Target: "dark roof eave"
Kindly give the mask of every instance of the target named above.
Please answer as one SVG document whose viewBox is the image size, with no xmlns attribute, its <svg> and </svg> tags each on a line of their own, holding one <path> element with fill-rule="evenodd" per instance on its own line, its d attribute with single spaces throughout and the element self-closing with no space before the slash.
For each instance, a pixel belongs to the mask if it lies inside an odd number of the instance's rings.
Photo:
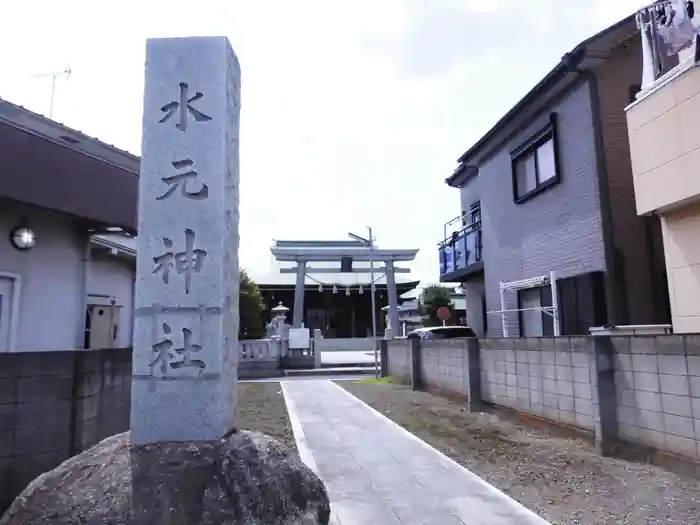
<svg viewBox="0 0 700 525">
<path fill-rule="evenodd" d="M 464 184 L 467 180 L 475 176 L 478 172 L 478 167 L 462 164 L 460 165 L 451 176 L 446 179 L 445 182 L 449 186 L 457 188 Z"/>
<path fill-rule="evenodd" d="M 461 156 L 459 157 L 458 162 L 462 163 L 471 158 L 526 107 L 548 90 L 571 71 L 571 67 L 580 64 L 585 55 L 585 49 L 578 49 L 565 56 L 569 57 L 568 61 L 561 61 L 529 92 L 514 106 L 483 136 L 468 150 Z"/>
<path fill-rule="evenodd" d="M 565 54 L 557 65 L 530 91 L 498 121 L 495 125 L 458 159 L 458 163 L 465 163 L 481 149 L 528 105 L 548 90 L 569 73 L 585 59 L 587 49 L 591 43 L 627 24 L 635 18 L 633 14 L 580 43 L 570 52 Z M 453 186 L 458 178 L 458 171 L 446 180 L 447 185 Z"/>
</svg>

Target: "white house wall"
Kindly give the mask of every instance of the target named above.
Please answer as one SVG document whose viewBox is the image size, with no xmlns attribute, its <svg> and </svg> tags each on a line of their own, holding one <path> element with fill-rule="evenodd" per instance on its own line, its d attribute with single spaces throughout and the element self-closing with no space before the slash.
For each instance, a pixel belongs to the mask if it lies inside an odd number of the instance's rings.
<svg viewBox="0 0 700 525">
<path fill-rule="evenodd" d="M 78 276 L 81 260 L 84 254 L 85 239 L 81 238 L 73 220 L 68 216 L 0 200 L 0 271 L 21 275 L 20 309 L 17 324 L 17 337 L 15 351 L 52 350 L 75 349 L 77 333 L 77 321 L 79 317 Z M 23 252 L 16 249 L 10 243 L 10 231 L 19 224 L 21 218 L 26 218 L 28 225 L 37 233 L 37 243 L 33 249 Z"/>
<path fill-rule="evenodd" d="M 94 257 L 90 265 L 88 284 L 88 294 L 114 297 L 116 305 L 120 307 L 120 321 L 116 343 L 116 347 L 131 347 L 135 268 L 134 263 L 121 258 L 106 256 L 101 257 Z"/>
</svg>

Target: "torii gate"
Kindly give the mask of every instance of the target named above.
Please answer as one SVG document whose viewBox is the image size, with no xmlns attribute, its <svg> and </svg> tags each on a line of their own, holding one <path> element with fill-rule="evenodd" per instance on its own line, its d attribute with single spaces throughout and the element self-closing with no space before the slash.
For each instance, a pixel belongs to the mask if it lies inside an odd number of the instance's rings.
<svg viewBox="0 0 700 525">
<path fill-rule="evenodd" d="M 322 274 L 347 273 L 369 273 L 369 268 L 323 268 L 307 267 L 307 262 L 318 261 L 332 262 L 353 261 L 367 261 L 384 263 L 373 270 L 379 274 L 385 274 L 386 278 L 389 304 L 389 318 L 392 329 L 397 331 L 399 324 L 397 291 L 395 273 L 410 273 L 410 269 L 395 266 L 395 262 L 409 262 L 415 259 L 418 249 L 389 250 L 379 249 L 359 240 L 323 241 L 292 241 L 276 241 L 270 252 L 279 262 L 296 262 L 296 266 L 289 268 L 282 268 L 280 273 L 296 273 L 293 315 L 293 327 L 301 327 L 303 321 L 304 303 L 304 295 L 306 275 L 312 273 Z M 376 311 L 371 314 L 376 317 Z"/>
</svg>

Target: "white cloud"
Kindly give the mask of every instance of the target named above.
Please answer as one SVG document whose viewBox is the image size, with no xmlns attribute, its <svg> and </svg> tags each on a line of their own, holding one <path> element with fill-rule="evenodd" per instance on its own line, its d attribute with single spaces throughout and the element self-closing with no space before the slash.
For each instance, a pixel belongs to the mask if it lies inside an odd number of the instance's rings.
<svg viewBox="0 0 700 525">
<path fill-rule="evenodd" d="M 591 0 L 572 2 L 506 0 L 499 2 L 396 0 L 343 2 L 327 0 L 286 1 L 282 0 L 158 0 L 117 2 L 29 0 L 3 5 L 3 19 L 18 22 L 4 25 L 0 38 L 0 96 L 45 114 L 49 107 L 50 78 L 31 75 L 60 71 L 70 62 L 74 75 L 57 81 L 54 117 L 66 124 L 133 152 L 139 152 L 144 45 L 146 37 L 227 34 L 241 61 L 243 76 L 241 155 L 242 263 L 258 272 L 269 265 L 271 238 L 335 238 L 372 224 L 382 247 L 421 247 L 415 270 L 418 276 L 434 281 L 437 271 L 436 245 L 442 234 L 442 223 L 459 213 L 459 194 L 442 183 L 455 166 L 455 160 L 575 44 L 638 7 L 640 2 Z"/>
</svg>

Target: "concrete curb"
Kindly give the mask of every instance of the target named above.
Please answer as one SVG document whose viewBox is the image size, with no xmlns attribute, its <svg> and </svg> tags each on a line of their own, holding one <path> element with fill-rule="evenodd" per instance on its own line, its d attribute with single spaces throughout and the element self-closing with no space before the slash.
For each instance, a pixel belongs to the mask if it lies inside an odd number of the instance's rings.
<svg viewBox="0 0 700 525">
<path fill-rule="evenodd" d="M 303 428 L 296 409 L 295 403 L 287 393 L 285 382 L 280 383 L 285 401 L 293 433 L 301 460 L 317 475 L 321 477 L 312 451 L 307 442 Z"/>
</svg>

